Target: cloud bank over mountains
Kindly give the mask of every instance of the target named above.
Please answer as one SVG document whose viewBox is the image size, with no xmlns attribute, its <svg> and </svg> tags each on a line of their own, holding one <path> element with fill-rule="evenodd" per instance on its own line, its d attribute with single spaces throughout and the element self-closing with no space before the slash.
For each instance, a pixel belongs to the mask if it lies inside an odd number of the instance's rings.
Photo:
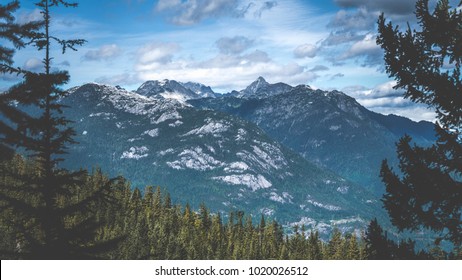
<svg viewBox="0 0 462 280">
<path fill-rule="evenodd" d="M 57 54 L 55 58 L 56 67 L 69 70 L 72 78 L 70 86 L 92 81 L 134 89 L 148 79 L 172 79 L 185 82 L 196 81 L 212 86 L 215 91 L 224 92 L 234 89 L 241 89 L 261 75 L 271 82 L 284 82 L 292 85 L 308 84 L 314 88 L 344 90 L 356 97 L 364 105 L 372 109 L 402 112 L 413 104 L 402 99 L 400 93 L 390 87 L 391 82 L 384 70 L 383 53 L 375 41 L 377 33 L 377 19 L 381 12 L 395 24 L 415 26 L 414 0 L 337 0 L 325 1 L 279 0 L 126 0 L 119 3 L 107 0 L 91 3 L 83 1 L 73 14 L 55 15 L 53 29 L 65 38 L 73 38 L 76 34 L 89 42 L 78 51 L 68 53 L 64 62 Z M 32 51 L 23 50 L 18 56 L 18 64 L 27 69 L 39 69 Z M 17 16 L 18 21 L 23 22 L 37 19 L 39 15 L 34 6 L 26 3 Z M 0 89 L 5 89 L 19 78 L 4 74 L 0 79 Z M 384 94 L 385 87 L 391 96 Z"/>
</svg>

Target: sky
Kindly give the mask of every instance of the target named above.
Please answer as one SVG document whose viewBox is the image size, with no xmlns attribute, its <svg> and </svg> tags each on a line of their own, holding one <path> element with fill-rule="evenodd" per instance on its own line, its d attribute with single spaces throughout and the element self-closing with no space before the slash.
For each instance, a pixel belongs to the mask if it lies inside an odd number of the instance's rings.
<svg viewBox="0 0 462 280">
<path fill-rule="evenodd" d="M 211 86 L 214 91 L 223 93 L 242 89 L 261 76 L 271 83 L 282 82 L 292 85 L 307 84 L 313 88 L 325 90 L 340 90 L 357 99 L 359 103 L 371 110 L 382 113 L 402 115 L 415 120 L 434 120 L 434 114 L 424 106 L 419 106 L 402 98 L 402 93 L 393 89 L 394 82 L 385 72 L 382 50 L 375 43 L 378 17 L 382 11 L 388 19 L 401 26 L 415 25 L 414 0 L 327 0 L 321 1 L 300 0 L 80 0 L 77 8 L 58 8 L 52 11 L 52 32 L 62 39 L 82 38 L 88 41 L 77 51 L 68 51 L 63 56 L 58 49 L 54 49 L 53 68 L 68 70 L 72 79 L 66 87 L 76 86 L 91 82 L 121 86 L 132 91 L 148 80 L 170 79 L 185 82 L 192 81 Z M 38 71 L 42 69 L 40 53 L 28 48 L 16 52 L 15 64 L 29 70 Z M 22 0 L 20 10 L 15 14 L 17 22 L 25 22 L 41 18 L 32 1 Z M 17 81 L 18 77 L 3 74 L 0 78 L 0 91 L 6 89 Z"/>
</svg>

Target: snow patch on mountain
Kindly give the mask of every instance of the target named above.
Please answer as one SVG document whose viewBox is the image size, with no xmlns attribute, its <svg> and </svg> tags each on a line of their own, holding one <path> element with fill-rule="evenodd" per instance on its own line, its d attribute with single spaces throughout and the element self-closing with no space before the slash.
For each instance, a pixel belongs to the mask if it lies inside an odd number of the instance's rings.
<svg viewBox="0 0 462 280">
<path fill-rule="evenodd" d="M 269 199 L 273 201 L 275 201 L 283 204 L 288 203 L 292 203 L 293 196 L 286 192 L 284 192 L 283 191 L 282 196 L 277 194 L 276 192 L 271 192 L 270 195 Z"/>
<path fill-rule="evenodd" d="M 174 149 L 170 148 L 169 149 L 161 151 L 158 153 L 159 155 L 164 156 L 168 154 L 172 154 L 174 153 Z"/>
<path fill-rule="evenodd" d="M 262 208 L 261 210 L 260 208 L 260 213 L 264 215 L 265 216 L 273 216 L 275 212 L 274 209 L 266 208 Z"/>
<path fill-rule="evenodd" d="M 330 126 L 329 130 L 334 131 L 336 131 L 340 129 L 341 127 L 341 125 L 334 125 Z"/>
<path fill-rule="evenodd" d="M 172 162 L 165 163 L 170 167 L 174 169 L 180 170 L 185 169 L 191 169 L 201 171 L 211 170 L 215 169 L 224 165 L 225 164 L 217 160 L 208 154 L 204 153 L 203 149 L 199 147 L 195 147 L 194 149 L 187 149 L 177 155 L 181 158 L 180 159 Z"/>
<path fill-rule="evenodd" d="M 282 194 L 284 199 L 288 200 L 290 204 L 291 203 L 292 203 L 293 196 L 291 195 L 287 192 L 283 192 Z"/>
<path fill-rule="evenodd" d="M 121 156 L 120 158 L 122 159 L 126 158 L 127 159 L 134 159 L 138 160 L 140 159 L 148 156 L 148 153 L 146 153 L 150 150 L 145 146 L 138 147 L 134 146 L 136 147 L 131 147 L 128 151 L 124 151 Z"/>
<path fill-rule="evenodd" d="M 348 218 L 336 220 L 330 220 L 330 221 L 332 225 L 340 225 L 352 223 L 357 223 L 366 224 L 367 222 L 367 221 L 359 217 L 350 217 L 352 218 Z"/>
<path fill-rule="evenodd" d="M 337 191 L 343 194 L 347 194 L 349 190 L 349 186 L 343 185 L 341 187 L 340 185 L 337 189 Z"/>
<path fill-rule="evenodd" d="M 161 96 L 168 99 L 174 99 L 180 102 L 181 103 L 186 103 L 186 101 L 188 98 L 182 94 L 177 92 L 164 92 L 159 94 Z"/>
<path fill-rule="evenodd" d="M 195 128 L 182 136 L 199 135 L 211 134 L 215 137 L 219 136 L 219 134 L 224 132 L 228 130 L 229 126 L 230 125 L 220 122 L 215 122 L 210 119 L 207 119 L 207 123 L 199 128 Z"/>
<path fill-rule="evenodd" d="M 325 209 L 331 211 L 340 211 L 341 209 L 342 208 L 334 205 L 324 204 L 316 201 L 312 199 L 308 199 L 307 202 L 317 207 Z"/>
<path fill-rule="evenodd" d="M 254 191 L 261 189 L 266 189 L 271 187 L 272 183 L 266 179 L 263 175 L 259 174 L 255 176 L 256 175 L 250 174 L 232 174 L 234 175 L 230 175 L 214 177 L 211 179 L 222 181 L 232 185 L 244 185 L 250 188 Z"/>
<path fill-rule="evenodd" d="M 182 119 L 182 117 L 179 113 L 178 111 L 174 110 L 175 111 L 166 112 L 164 113 L 153 122 L 156 124 L 158 124 L 164 122 L 168 120 L 175 120 Z"/>
<path fill-rule="evenodd" d="M 271 192 L 270 195 L 269 199 L 273 201 L 274 201 L 284 204 L 285 202 L 285 201 L 282 196 L 280 196 L 275 192 Z"/>
<path fill-rule="evenodd" d="M 280 149 L 271 144 L 255 141 L 253 142 L 259 145 L 251 145 L 253 153 L 245 150 L 235 154 L 245 162 L 257 164 L 267 171 L 283 169 L 282 168 L 288 164 L 283 154 Z"/>
<path fill-rule="evenodd" d="M 248 170 L 251 168 L 244 162 L 232 162 L 229 166 L 225 167 L 224 170 L 226 172 L 243 172 Z"/>
<path fill-rule="evenodd" d="M 241 141 L 245 140 L 245 135 L 246 137 L 247 133 L 244 129 L 240 128 L 238 129 L 238 133 L 235 139 L 237 141 Z"/>
<path fill-rule="evenodd" d="M 253 150 L 253 151 L 261 160 L 261 162 L 265 163 L 262 165 L 268 168 L 268 165 L 269 166 L 277 170 L 278 170 L 287 165 L 287 163 L 281 151 L 276 147 L 270 144 L 266 143 L 262 143 L 261 142 L 260 147 L 256 146 L 252 146 Z M 260 149 L 261 146 L 264 149 Z"/>
<path fill-rule="evenodd" d="M 169 126 L 172 127 L 177 127 L 183 124 L 183 122 L 179 120 L 175 121 L 174 123 L 170 123 Z"/>
<path fill-rule="evenodd" d="M 108 120 L 115 115 L 111 113 L 102 112 L 98 112 L 100 113 L 92 113 L 88 116 L 91 117 L 102 117 L 106 120 Z"/>
<path fill-rule="evenodd" d="M 155 137 L 159 136 L 159 129 L 157 128 L 154 129 L 145 131 L 143 134 L 143 135 L 147 135 L 154 138 Z"/>
</svg>

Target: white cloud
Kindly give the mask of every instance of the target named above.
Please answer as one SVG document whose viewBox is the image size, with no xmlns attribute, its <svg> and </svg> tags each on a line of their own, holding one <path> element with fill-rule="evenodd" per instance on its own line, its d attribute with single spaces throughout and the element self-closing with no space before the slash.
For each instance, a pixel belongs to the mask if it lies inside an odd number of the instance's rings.
<svg viewBox="0 0 462 280">
<path fill-rule="evenodd" d="M 261 63 L 267 63 L 271 61 L 267 53 L 259 50 L 246 54 L 240 55 L 229 55 L 219 54 L 211 59 L 200 62 L 196 64 L 192 64 L 189 66 L 195 66 L 201 68 L 227 68 L 231 67 L 236 66 L 244 67 Z"/>
<path fill-rule="evenodd" d="M 138 84 L 143 82 L 134 75 L 128 74 L 130 73 L 124 73 L 122 74 L 110 76 L 103 76 L 96 79 L 95 78 L 95 82 L 102 84 L 106 84 L 115 86 L 118 85 L 133 85 Z"/>
<path fill-rule="evenodd" d="M 157 69 L 171 62 L 175 53 L 177 53 L 180 49 L 179 45 L 172 43 L 155 42 L 146 45 L 140 48 L 137 52 L 137 64 L 135 70 L 140 71 L 148 71 Z"/>
<path fill-rule="evenodd" d="M 241 53 L 249 48 L 253 44 L 253 40 L 250 40 L 249 38 L 242 36 L 236 36 L 231 38 L 229 37 L 223 37 L 216 41 L 216 44 L 221 53 L 226 54 L 237 54 Z"/>
<path fill-rule="evenodd" d="M 102 60 L 106 60 L 111 59 L 120 55 L 121 55 L 122 51 L 116 44 L 111 44 L 109 45 L 104 45 L 99 48 L 100 49 L 92 50 L 88 51 L 84 56 L 85 61 L 86 60 L 95 60 L 97 61 Z"/>
<path fill-rule="evenodd" d="M 342 73 L 338 73 L 334 75 L 332 75 L 332 77 L 330 79 L 331 81 L 337 79 L 337 78 L 341 78 L 345 76 L 346 75 Z"/>
<path fill-rule="evenodd" d="M 435 112 L 423 106 L 414 105 L 416 106 L 412 106 L 401 108 L 387 107 L 376 107 L 371 110 L 386 115 L 392 114 L 406 117 L 414 121 L 421 121 L 423 120 L 435 123 L 436 119 L 436 116 Z"/>
<path fill-rule="evenodd" d="M 396 81 L 389 81 L 378 85 L 372 90 L 371 95 L 377 97 L 384 97 L 403 96 L 404 93 L 403 90 L 397 90 L 393 87 L 397 85 Z"/>
<path fill-rule="evenodd" d="M 183 1 L 175 0 L 174 1 L 168 0 L 160 0 L 155 7 L 159 11 L 167 11 L 172 12 L 173 16 L 171 20 L 174 24 L 183 25 L 190 25 L 198 23 L 207 18 L 225 15 L 232 15 L 237 11 L 239 2 L 238 0 L 187 0 Z"/>
<path fill-rule="evenodd" d="M 371 109 L 379 107 L 389 107 L 393 108 L 402 107 L 408 107 L 412 105 L 414 103 L 410 102 L 412 101 L 406 100 L 402 97 L 379 97 L 377 98 L 372 98 L 358 99 L 357 101 L 364 106 Z"/>
<path fill-rule="evenodd" d="M 396 86 L 396 81 L 392 80 L 379 84 L 372 88 L 367 88 L 363 86 L 352 86 L 344 88 L 343 91 L 354 97 L 358 99 L 367 99 L 388 98 L 401 97 L 405 94 L 403 90 L 398 90 L 394 89 L 395 84 Z"/>
<path fill-rule="evenodd" d="M 299 46 L 294 50 L 294 54 L 296 58 L 306 58 L 304 57 L 312 58 L 316 56 L 318 49 L 315 45 L 309 44 L 304 44 Z"/>
<path fill-rule="evenodd" d="M 399 14 L 397 15 L 410 14 L 414 11 L 416 1 L 404 0 L 389 0 L 385 1 L 381 0 L 334 0 L 335 3 L 342 7 L 349 8 L 359 7 L 366 8 L 370 10 L 378 11 L 382 11 L 386 13 Z"/>
<path fill-rule="evenodd" d="M 23 24 L 34 21 L 38 21 L 43 20 L 43 17 L 38 8 L 35 9 L 31 11 L 26 11 L 20 12 L 20 13 L 17 18 L 17 22 L 20 24 Z"/>
<path fill-rule="evenodd" d="M 252 8 L 254 8 L 253 15 L 256 17 L 261 17 L 264 11 L 270 10 L 279 4 L 275 1 L 265 1 L 259 6 L 255 5 L 255 3 L 254 2 L 250 2 L 253 3 L 255 7 L 249 6 L 249 10 Z"/>
<path fill-rule="evenodd" d="M 256 51 L 252 53 L 240 56 L 235 56 L 219 55 L 214 58 L 207 61 L 198 62 L 192 61 L 173 61 L 168 65 L 162 67 L 158 72 L 145 67 L 143 68 L 137 67 L 140 80 L 158 80 L 166 78 L 182 81 L 197 81 L 212 86 L 216 90 L 227 90 L 244 88 L 259 76 L 263 76 L 272 81 L 283 81 L 290 84 L 295 84 L 306 83 L 317 78 L 316 74 L 295 63 L 279 64 L 273 61 L 263 52 Z"/>
<path fill-rule="evenodd" d="M 368 11 L 365 7 L 361 7 L 355 11 L 351 11 L 343 10 L 338 11 L 328 24 L 327 26 L 332 28 L 336 28 L 344 32 L 350 31 L 354 31 L 369 30 L 374 27 L 374 25 L 377 20 L 379 13 L 373 12 Z"/>
<path fill-rule="evenodd" d="M 26 70 L 34 72 L 39 72 L 45 69 L 42 61 L 36 58 L 32 58 L 30 59 L 29 59 L 24 63 L 23 68 Z"/>
<path fill-rule="evenodd" d="M 327 71 L 330 69 L 326 66 L 322 65 L 317 65 L 315 66 L 308 71 L 314 72 Z"/>
<path fill-rule="evenodd" d="M 171 22 L 178 25 L 190 25 L 197 24 L 205 20 L 210 18 L 227 17 L 242 18 L 250 15 L 255 18 L 260 18 L 264 12 L 272 9 L 277 5 L 277 1 L 245 0 L 164 0 L 159 0 L 156 6 L 156 11 L 169 13 Z"/>
<path fill-rule="evenodd" d="M 337 60 L 344 60 L 361 57 L 365 57 L 364 66 L 369 66 L 381 64 L 383 60 L 382 57 L 383 53 L 381 47 L 377 45 L 376 40 L 376 35 L 372 34 L 367 34 L 363 39 L 354 43 L 350 48 L 337 58 Z"/>
<path fill-rule="evenodd" d="M 396 90 L 392 88 L 397 83 L 394 81 L 387 81 L 387 82 L 379 84 L 372 88 L 368 88 L 363 86 L 350 86 L 342 89 L 344 92 L 353 97 L 362 105 L 370 110 L 384 114 L 393 114 L 407 117 L 415 121 L 425 120 L 434 122 L 435 118 L 435 113 L 431 110 L 420 104 L 417 104 L 407 99 L 404 99 L 402 90 Z"/>
</svg>

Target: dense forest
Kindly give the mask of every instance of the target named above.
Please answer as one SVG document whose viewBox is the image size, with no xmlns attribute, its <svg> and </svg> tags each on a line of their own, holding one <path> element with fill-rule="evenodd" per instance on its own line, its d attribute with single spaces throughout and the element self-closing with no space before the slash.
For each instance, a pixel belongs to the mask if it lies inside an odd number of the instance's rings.
<svg viewBox="0 0 462 280">
<path fill-rule="evenodd" d="M 87 197 L 101 186 L 109 186 L 109 194 L 104 201 L 94 202 L 88 210 L 96 217 L 97 225 L 93 239 L 74 245 L 105 244 L 104 253 L 98 250 L 83 256 L 92 259 L 279 259 L 308 259 L 315 260 L 348 259 L 352 260 L 377 259 L 447 259 L 460 258 L 461 254 L 453 253 L 447 254 L 438 246 L 417 253 L 413 242 L 409 240 L 397 243 L 387 238 L 387 234 L 374 219 L 364 233 L 341 233 L 337 228 L 332 232 L 329 240 L 321 240 L 318 233 L 296 225 L 290 228 L 284 227 L 276 221 L 260 217 L 251 217 L 240 211 L 228 213 L 211 213 L 205 204 L 196 209 L 192 209 L 188 206 L 174 205 L 169 194 L 158 187 L 147 186 L 142 193 L 138 188 L 133 189 L 123 177 L 111 179 L 97 169 L 90 173 L 85 171 L 80 174 L 82 183 L 70 196 L 63 196 L 58 199 L 62 205 Z M 11 211 L 3 211 L 1 216 L 0 233 L 2 259 L 29 258 L 31 248 L 29 233 L 37 236 L 32 240 L 40 240 L 42 233 L 32 220 L 22 220 L 22 217 Z M 2 185 L 14 186 L 21 189 L 23 183 L 18 178 L 38 176 L 39 168 L 35 162 L 16 155 L 12 159 L 2 161 L 0 168 L 0 181 Z M 65 225 L 69 228 L 85 219 L 87 213 L 66 217 Z M 28 202 L 32 205 L 39 203 L 40 197 L 28 197 Z M 20 224 L 28 230 L 21 231 L 17 228 Z"/>
</svg>

